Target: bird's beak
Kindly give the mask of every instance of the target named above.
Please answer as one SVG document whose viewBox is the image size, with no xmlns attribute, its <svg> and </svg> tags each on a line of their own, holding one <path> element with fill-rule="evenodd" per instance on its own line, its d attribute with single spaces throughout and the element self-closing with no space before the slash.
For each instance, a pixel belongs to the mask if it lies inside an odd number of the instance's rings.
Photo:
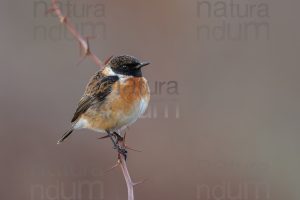
<svg viewBox="0 0 300 200">
<path fill-rule="evenodd" d="M 141 68 L 150 64 L 150 62 L 145 62 L 141 63 L 138 67 L 139 68 Z"/>
</svg>

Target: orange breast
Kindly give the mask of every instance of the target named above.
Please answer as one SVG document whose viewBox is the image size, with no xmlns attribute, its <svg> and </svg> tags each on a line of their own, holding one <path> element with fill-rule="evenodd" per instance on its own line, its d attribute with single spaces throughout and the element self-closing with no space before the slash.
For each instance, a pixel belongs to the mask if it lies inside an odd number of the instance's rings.
<svg viewBox="0 0 300 200">
<path fill-rule="evenodd" d="M 103 130 L 107 130 L 118 129 L 127 124 L 136 113 L 138 108 L 139 103 L 142 99 L 148 103 L 150 99 L 150 94 L 148 85 L 146 80 L 142 77 L 135 77 L 133 78 L 129 78 L 125 80 L 121 80 L 117 82 L 113 85 L 112 93 L 108 96 L 104 104 L 93 110 L 89 109 L 82 117 L 89 122 L 89 128 Z"/>
</svg>

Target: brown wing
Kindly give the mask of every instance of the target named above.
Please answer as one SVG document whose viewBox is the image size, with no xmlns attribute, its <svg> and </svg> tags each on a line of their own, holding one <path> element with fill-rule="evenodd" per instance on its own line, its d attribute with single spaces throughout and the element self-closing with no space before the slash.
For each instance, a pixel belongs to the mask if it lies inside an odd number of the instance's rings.
<svg viewBox="0 0 300 200">
<path fill-rule="evenodd" d="M 110 94 L 112 89 L 112 85 L 117 81 L 119 80 L 119 76 L 103 76 L 103 75 L 100 70 L 99 72 L 94 75 L 88 84 L 86 88 L 85 94 L 83 96 L 79 102 L 78 106 L 71 121 L 72 122 L 76 121 L 81 115 L 87 111 L 90 107 L 96 103 L 100 103 L 104 102 L 105 98 Z"/>
</svg>

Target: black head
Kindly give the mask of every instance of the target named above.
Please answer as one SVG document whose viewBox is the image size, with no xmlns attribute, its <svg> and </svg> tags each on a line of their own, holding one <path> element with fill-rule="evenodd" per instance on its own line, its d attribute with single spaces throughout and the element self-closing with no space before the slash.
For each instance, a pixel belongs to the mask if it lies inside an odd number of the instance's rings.
<svg viewBox="0 0 300 200">
<path fill-rule="evenodd" d="M 117 56 L 112 58 L 109 63 L 109 64 L 114 72 L 118 74 L 133 76 L 140 77 L 142 76 L 141 68 L 151 63 L 145 62 L 143 63 L 141 62 L 136 58 L 132 56 L 126 55 L 120 55 L 122 56 Z"/>
</svg>

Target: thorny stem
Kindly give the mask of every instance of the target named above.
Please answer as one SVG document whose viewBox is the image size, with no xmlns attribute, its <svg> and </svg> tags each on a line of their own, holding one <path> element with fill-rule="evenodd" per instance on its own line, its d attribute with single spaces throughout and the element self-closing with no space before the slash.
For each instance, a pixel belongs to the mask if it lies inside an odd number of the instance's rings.
<svg viewBox="0 0 300 200">
<path fill-rule="evenodd" d="M 127 188 L 128 196 L 128 200 L 134 200 L 134 191 L 133 186 L 134 188 L 134 183 L 133 183 L 127 167 L 127 165 L 124 157 L 125 156 L 119 155 L 119 161 L 118 161 L 122 171 L 123 175 L 125 179 Z"/>
<path fill-rule="evenodd" d="M 61 23 L 66 26 L 69 31 L 78 41 L 80 45 L 80 51 L 81 49 L 84 53 L 84 57 L 88 56 L 92 58 L 93 62 L 98 66 L 103 68 L 104 67 L 106 63 L 104 65 L 103 63 L 90 49 L 88 38 L 84 38 L 75 28 L 73 24 L 69 21 L 67 17 L 63 15 L 61 10 L 57 4 L 57 0 L 51 0 L 52 4 L 52 8 L 48 11 L 54 12 L 60 20 Z M 133 183 L 127 167 L 127 164 L 125 159 L 124 156 L 119 154 L 118 157 L 118 162 L 116 166 L 119 165 L 121 169 L 126 182 L 128 194 L 128 200 L 134 200 L 134 186 L 138 184 L 139 183 Z M 121 142 L 120 145 L 122 145 L 125 149 L 126 147 L 125 142 Z M 106 61 L 107 63 L 110 59 L 110 58 Z"/>
<path fill-rule="evenodd" d="M 121 168 L 123 175 L 125 179 L 127 188 L 128 196 L 128 200 L 134 200 L 134 188 L 135 186 L 140 184 L 144 182 L 145 180 L 143 181 L 134 183 L 132 180 L 127 167 L 126 161 L 124 156 L 119 153 L 118 156 L 118 161 L 117 166 L 118 164 Z M 124 136 L 123 135 L 123 140 L 118 141 L 118 143 L 122 148 L 127 149 L 128 149 L 128 147 L 125 142 L 126 138 L 126 132 Z M 130 149 L 136 151 L 138 150 L 132 149 Z"/>
<path fill-rule="evenodd" d="M 64 24 L 69 31 L 75 38 L 77 40 L 78 40 L 81 50 L 83 50 L 84 55 L 82 56 L 86 57 L 88 56 L 92 58 L 93 62 L 98 66 L 100 67 L 104 67 L 104 65 L 100 59 L 90 50 L 89 41 L 88 43 L 88 38 L 84 38 L 75 28 L 73 24 L 69 21 L 67 17 L 63 15 L 63 14 L 57 3 L 57 0 L 51 0 L 52 2 L 52 8 L 48 11 L 53 12 L 54 12 L 60 20 L 61 23 Z"/>
</svg>

